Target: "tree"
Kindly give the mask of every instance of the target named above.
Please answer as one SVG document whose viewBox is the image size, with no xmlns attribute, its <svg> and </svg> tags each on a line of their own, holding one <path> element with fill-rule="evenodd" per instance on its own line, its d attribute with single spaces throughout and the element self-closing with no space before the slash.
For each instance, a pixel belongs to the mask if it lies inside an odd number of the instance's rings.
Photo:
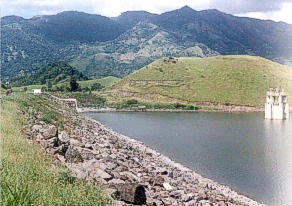
<svg viewBox="0 0 292 206">
<path fill-rule="evenodd" d="M 66 85 L 62 84 L 60 87 L 60 91 L 62 92 L 66 91 Z"/>
<path fill-rule="evenodd" d="M 51 89 L 52 87 L 52 82 L 50 81 L 48 81 L 47 84 L 48 89 Z"/>
<path fill-rule="evenodd" d="M 90 91 L 90 88 L 88 87 L 84 87 L 82 90 L 86 92 Z"/>
<path fill-rule="evenodd" d="M 40 89 L 43 91 L 47 91 L 47 87 L 44 86 Z"/>
<path fill-rule="evenodd" d="M 7 89 L 6 85 L 2 83 L 1 84 L 1 88 L 6 89 Z"/>
<path fill-rule="evenodd" d="M 70 91 L 76 91 L 79 87 L 79 83 L 78 85 L 77 81 L 75 77 L 71 77 L 70 80 Z"/>
<path fill-rule="evenodd" d="M 23 90 L 25 93 L 27 91 L 27 87 L 24 87 Z"/>
</svg>

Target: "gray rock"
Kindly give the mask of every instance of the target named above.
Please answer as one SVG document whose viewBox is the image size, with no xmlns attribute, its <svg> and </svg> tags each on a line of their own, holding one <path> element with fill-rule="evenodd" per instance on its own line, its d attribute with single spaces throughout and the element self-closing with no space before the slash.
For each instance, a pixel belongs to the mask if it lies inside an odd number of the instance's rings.
<svg viewBox="0 0 292 206">
<path fill-rule="evenodd" d="M 197 206 L 196 200 L 192 200 L 186 203 L 184 204 L 187 206 Z"/>
<path fill-rule="evenodd" d="M 93 146 L 95 145 L 88 143 L 87 143 L 83 146 L 88 149 L 93 150 Z"/>
<path fill-rule="evenodd" d="M 112 162 L 108 162 L 106 165 L 106 169 L 111 170 L 113 170 L 117 168 L 117 164 Z"/>
<path fill-rule="evenodd" d="M 58 131 L 56 126 L 52 125 L 49 126 L 49 127 L 43 130 L 43 133 L 44 139 L 49 139 L 57 136 L 57 131 Z"/>
<path fill-rule="evenodd" d="M 53 150 L 54 155 L 55 154 L 58 154 L 64 156 L 69 146 L 70 145 L 64 144 L 60 146 Z M 54 144 L 56 145 L 56 143 L 57 145 L 56 140 Z"/>
<path fill-rule="evenodd" d="M 194 196 L 192 193 L 188 193 L 190 194 L 184 194 L 181 196 L 181 200 L 184 202 L 188 202 L 192 200 Z"/>
<path fill-rule="evenodd" d="M 134 176 L 133 172 L 124 171 L 126 172 L 122 172 L 120 173 L 121 177 L 124 176 L 126 176 L 126 179 L 128 179 L 132 181 L 136 181 L 139 182 L 140 178 L 138 178 L 135 174 Z"/>
<path fill-rule="evenodd" d="M 107 183 L 114 185 L 120 184 L 124 184 L 125 182 L 123 180 L 119 179 L 113 179 L 111 180 Z"/>
<path fill-rule="evenodd" d="M 107 173 L 99 168 L 95 168 L 90 170 L 92 172 L 93 170 L 93 173 L 90 173 L 90 177 L 91 176 L 94 178 L 99 178 L 103 179 L 107 181 L 113 178 L 112 177 L 112 176 Z"/>
<path fill-rule="evenodd" d="M 164 168 L 158 168 L 157 170 L 158 174 L 164 175 L 168 175 L 168 170 Z"/>
<path fill-rule="evenodd" d="M 33 133 L 34 131 L 36 133 L 37 132 L 41 132 L 42 128 L 43 129 L 42 125 L 33 125 L 31 129 Z"/>
<path fill-rule="evenodd" d="M 95 151 L 85 148 L 82 148 L 80 151 L 80 153 L 83 159 L 86 160 L 97 159 L 95 158 L 99 156 L 99 153 Z"/>
<path fill-rule="evenodd" d="M 168 206 L 172 206 L 173 205 L 173 201 L 169 198 L 164 198 L 163 200 L 162 198 L 163 205 Z"/>
<path fill-rule="evenodd" d="M 199 190 L 198 197 L 198 201 L 207 199 L 207 196 L 206 191 L 202 190 L 200 192 Z"/>
<path fill-rule="evenodd" d="M 84 147 L 84 144 L 78 140 L 76 139 L 70 138 L 70 145 L 80 147 Z"/>
<path fill-rule="evenodd" d="M 113 178 L 112 177 L 112 176 L 106 172 L 104 171 L 105 167 L 106 166 L 102 163 L 94 159 L 88 161 L 83 163 L 81 167 L 85 168 L 88 174 L 90 179 L 103 179 L 107 181 Z"/>
<path fill-rule="evenodd" d="M 67 150 L 65 154 L 66 163 L 67 162 L 72 163 L 76 163 L 83 162 L 83 159 L 80 153 L 77 148 L 74 147 L 70 145 Z"/>
<path fill-rule="evenodd" d="M 59 135 L 58 136 L 58 140 L 59 140 L 61 144 L 65 144 L 70 142 L 70 138 L 68 134 L 64 131 L 61 131 Z"/>
<path fill-rule="evenodd" d="M 225 202 L 224 201 L 220 201 L 218 204 L 218 206 L 227 206 L 229 204 L 225 204 Z"/>
<path fill-rule="evenodd" d="M 173 188 L 170 184 L 165 182 L 164 184 L 163 182 L 163 188 L 164 186 L 165 190 L 169 191 L 173 190 Z"/>
<path fill-rule="evenodd" d="M 203 200 L 201 201 L 196 205 L 201 206 L 214 206 L 214 204 L 207 200 Z"/>
<path fill-rule="evenodd" d="M 162 186 L 163 186 L 163 184 L 165 181 L 164 177 L 160 175 L 156 176 L 153 180 L 153 185 Z"/>
</svg>

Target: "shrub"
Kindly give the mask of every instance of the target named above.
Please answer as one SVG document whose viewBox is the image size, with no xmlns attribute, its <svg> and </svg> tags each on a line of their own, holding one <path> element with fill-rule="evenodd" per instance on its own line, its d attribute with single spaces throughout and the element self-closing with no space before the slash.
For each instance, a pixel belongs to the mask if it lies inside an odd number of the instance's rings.
<svg viewBox="0 0 292 206">
<path fill-rule="evenodd" d="M 1 86 L 3 89 L 7 89 L 6 85 L 2 83 L 1 82 Z"/>
<path fill-rule="evenodd" d="M 175 107 L 177 109 L 186 107 L 187 106 L 179 103 L 175 103 L 174 105 L 174 109 Z"/>
<path fill-rule="evenodd" d="M 76 91 L 79 87 L 79 85 L 75 77 L 71 77 L 70 80 L 70 91 Z"/>
<path fill-rule="evenodd" d="M 88 88 L 87 86 L 83 88 L 82 91 L 86 92 L 90 91 L 89 86 Z"/>
<path fill-rule="evenodd" d="M 91 86 L 91 90 L 94 91 L 99 90 L 105 87 L 103 86 L 99 83 L 97 83 L 99 82 L 95 83 Z"/>
<path fill-rule="evenodd" d="M 127 100 L 126 103 L 128 105 L 133 105 L 138 104 L 138 101 L 135 99 L 129 99 L 131 100 Z"/>
<path fill-rule="evenodd" d="M 44 86 L 42 87 L 41 88 L 42 91 L 47 91 L 47 87 Z"/>
</svg>

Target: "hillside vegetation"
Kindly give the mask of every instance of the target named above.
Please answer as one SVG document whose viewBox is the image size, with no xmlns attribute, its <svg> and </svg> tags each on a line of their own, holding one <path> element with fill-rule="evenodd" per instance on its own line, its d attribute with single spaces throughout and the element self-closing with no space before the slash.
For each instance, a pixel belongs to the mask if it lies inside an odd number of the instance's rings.
<svg viewBox="0 0 292 206">
<path fill-rule="evenodd" d="M 49 64 L 38 71 L 36 73 L 26 76 L 19 77 L 14 80 L 12 84 L 14 86 L 20 86 L 40 84 L 46 84 L 49 80 L 52 84 L 56 84 L 59 82 L 67 80 L 72 77 L 74 77 L 78 80 L 88 80 L 88 78 L 80 72 L 73 67 L 66 63 L 66 62 L 61 61 L 55 63 Z"/>
<path fill-rule="evenodd" d="M 101 88 L 104 88 L 112 85 L 120 80 L 120 78 L 108 76 L 110 77 L 106 77 L 98 79 L 85 80 L 81 81 L 77 81 L 80 87 L 80 89 L 83 89 L 87 87 L 91 89 L 93 85 L 97 83 L 100 84 Z M 37 84 L 35 85 L 28 85 L 26 86 L 12 87 L 12 89 L 15 93 L 16 92 L 24 91 L 26 87 L 26 90 L 30 91 L 34 89 L 47 88 L 48 90 L 47 85 L 43 84 Z M 69 82 L 62 81 L 52 86 L 53 91 L 57 87 L 68 86 Z"/>
<path fill-rule="evenodd" d="M 290 97 L 289 102 L 292 103 L 292 68 L 271 61 L 260 57 L 244 56 L 217 56 L 219 57 L 197 58 L 163 58 L 158 60 L 126 77 L 114 85 L 107 89 L 104 95 L 113 103 L 133 98 L 143 102 L 162 103 L 178 102 L 196 105 L 214 105 L 218 104 L 231 105 L 253 106 L 262 108 L 264 106 L 266 91 L 271 87 L 280 87 L 285 89 L 288 93 Z"/>
<path fill-rule="evenodd" d="M 292 25 L 280 22 L 267 21 L 243 17 L 237 17 L 215 10 L 196 11 L 186 6 L 182 8 L 157 15 L 142 11 L 134 11 L 122 13 L 119 17 L 113 18 L 73 11 L 62 12 L 55 15 L 38 16 L 28 19 L 15 16 L 1 17 L 1 58 L 2 62 L 1 79 L 12 78 L 37 71 L 51 62 L 62 60 L 66 61 L 77 68 L 90 78 L 99 78 L 109 76 L 123 77 L 162 57 L 172 56 L 179 57 L 207 57 L 217 55 L 237 55 L 241 54 L 259 56 L 285 64 L 292 64 Z"/>
</svg>

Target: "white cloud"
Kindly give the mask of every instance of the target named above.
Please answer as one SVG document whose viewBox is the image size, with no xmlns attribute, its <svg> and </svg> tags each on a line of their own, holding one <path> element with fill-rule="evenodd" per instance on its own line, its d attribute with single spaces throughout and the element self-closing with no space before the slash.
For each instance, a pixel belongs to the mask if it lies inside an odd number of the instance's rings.
<svg viewBox="0 0 292 206">
<path fill-rule="evenodd" d="M 207 8 L 208 4 L 211 0 L 195 0 L 197 1 L 183 0 L 178 1 L 176 0 L 147 0 L 142 2 L 141 0 L 112 0 L 102 1 L 100 0 L 98 6 L 94 8 L 94 12 L 107 16 L 117 16 L 121 13 L 125 11 L 138 10 L 145 10 L 152 13 L 160 13 L 180 8 L 186 5 L 188 5 L 192 7 L 193 8 L 200 9 Z"/>
<path fill-rule="evenodd" d="M 277 12 L 274 13 L 272 17 L 275 21 L 286 21 L 288 23 L 292 24 L 292 3 L 283 3 L 281 11 Z"/>
<path fill-rule="evenodd" d="M 0 4 L 2 11 L 0 16 L 11 15 L 17 15 L 29 18 L 36 15 L 45 14 L 54 14 L 66 10 L 75 10 L 90 13 L 100 14 L 106 16 L 117 16 L 124 11 L 139 10 L 145 10 L 154 13 L 160 13 L 176 9 L 188 5 L 194 9 L 198 10 L 207 9 L 218 9 L 225 12 L 241 16 L 246 16 L 264 19 L 271 19 L 277 21 L 285 21 L 291 23 L 292 19 L 291 15 L 292 7 L 291 9 L 292 0 L 216 0 L 1 0 Z"/>
<path fill-rule="evenodd" d="M 276 11 L 262 12 L 251 12 L 238 14 L 237 16 L 243 16 L 260 19 L 269 20 L 267 19 L 273 20 L 278 22 L 281 21 L 291 24 L 292 24 L 292 3 L 289 3 L 285 2 L 287 3 L 283 3 L 280 10 Z"/>
</svg>

